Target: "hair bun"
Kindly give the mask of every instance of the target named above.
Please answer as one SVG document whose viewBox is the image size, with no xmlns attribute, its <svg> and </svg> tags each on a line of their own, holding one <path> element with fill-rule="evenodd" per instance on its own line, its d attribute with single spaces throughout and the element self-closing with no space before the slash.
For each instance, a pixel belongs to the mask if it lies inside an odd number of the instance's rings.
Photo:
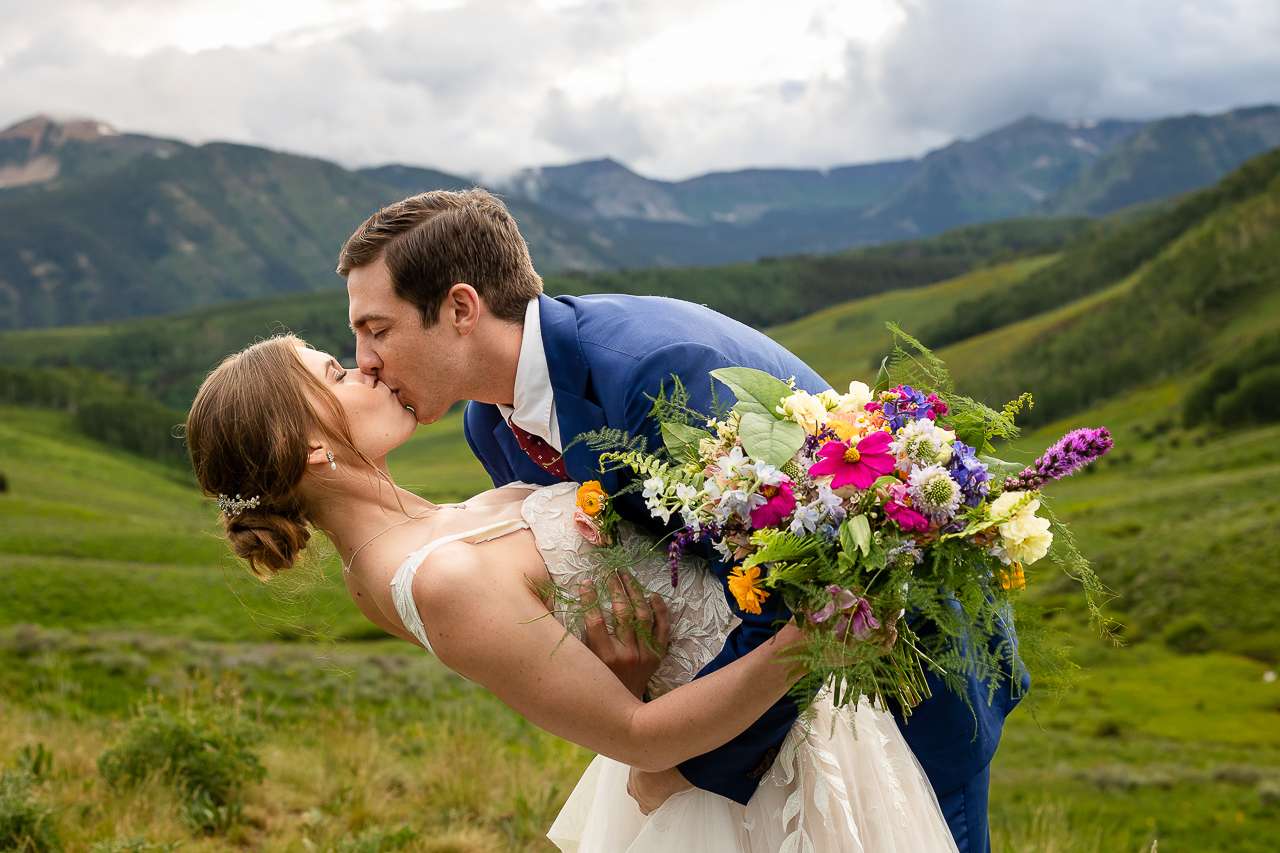
<svg viewBox="0 0 1280 853">
<path fill-rule="evenodd" d="M 304 518 L 299 514 L 290 516 L 274 512 L 257 510 L 242 513 L 225 519 L 228 540 L 237 556 L 247 561 L 251 570 L 260 576 L 270 573 L 276 573 L 293 567 L 302 551 L 310 541 L 311 533 Z"/>
</svg>

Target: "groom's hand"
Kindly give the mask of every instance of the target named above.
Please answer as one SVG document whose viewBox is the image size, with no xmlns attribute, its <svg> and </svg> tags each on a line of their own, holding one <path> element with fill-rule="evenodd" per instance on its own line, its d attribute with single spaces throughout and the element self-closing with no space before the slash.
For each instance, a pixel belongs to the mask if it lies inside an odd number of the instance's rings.
<svg viewBox="0 0 1280 853">
<path fill-rule="evenodd" d="M 693 787 L 691 783 L 676 768 L 655 772 L 647 772 L 630 768 L 627 786 L 627 792 L 636 802 L 643 814 L 648 815 L 658 808 L 668 799 L 675 794 Z"/>
<path fill-rule="evenodd" d="M 656 593 L 646 597 L 643 590 L 630 574 L 614 573 L 608 580 L 609 604 L 613 617 L 611 630 L 606 622 L 595 586 L 591 581 L 584 581 L 579 588 L 579 599 L 585 607 L 585 633 L 588 647 L 637 698 L 643 699 L 648 682 L 660 664 L 670 638 L 670 620 L 665 602 Z"/>
</svg>

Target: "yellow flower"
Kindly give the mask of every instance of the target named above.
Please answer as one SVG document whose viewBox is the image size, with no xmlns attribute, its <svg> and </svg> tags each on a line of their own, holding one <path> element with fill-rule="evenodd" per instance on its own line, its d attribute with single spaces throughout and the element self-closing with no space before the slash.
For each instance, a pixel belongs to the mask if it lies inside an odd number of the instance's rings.
<svg viewBox="0 0 1280 853">
<path fill-rule="evenodd" d="M 730 573 L 728 581 L 729 590 L 735 598 L 740 609 L 748 613 L 757 615 L 761 613 L 760 603 L 768 597 L 770 593 L 757 586 L 760 573 L 760 567 L 756 566 L 745 571 L 740 567 L 735 567 Z"/>
<path fill-rule="evenodd" d="M 595 516 L 603 510 L 605 501 L 608 497 L 599 481 L 589 481 L 582 484 L 577 491 L 576 502 L 577 507 L 590 516 Z"/>
</svg>

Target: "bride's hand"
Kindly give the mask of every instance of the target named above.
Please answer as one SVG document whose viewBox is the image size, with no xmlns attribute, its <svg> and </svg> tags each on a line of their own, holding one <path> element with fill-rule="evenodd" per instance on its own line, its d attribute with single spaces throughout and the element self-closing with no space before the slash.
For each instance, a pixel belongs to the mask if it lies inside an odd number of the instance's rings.
<svg viewBox="0 0 1280 853">
<path fill-rule="evenodd" d="M 625 584 L 618 574 L 610 575 L 608 583 L 614 630 L 609 630 L 593 583 L 585 580 L 579 588 L 579 599 L 585 607 L 586 645 L 636 697 L 642 699 L 648 682 L 660 664 L 670 637 L 670 620 L 665 602 L 656 593 L 647 597 L 633 577 L 627 574 Z"/>
</svg>

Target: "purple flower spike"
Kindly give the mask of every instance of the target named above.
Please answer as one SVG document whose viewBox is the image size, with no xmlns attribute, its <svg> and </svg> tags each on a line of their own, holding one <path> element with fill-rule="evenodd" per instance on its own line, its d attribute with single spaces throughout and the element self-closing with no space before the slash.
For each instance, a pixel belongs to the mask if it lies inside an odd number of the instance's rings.
<svg viewBox="0 0 1280 853">
<path fill-rule="evenodd" d="M 1006 478 L 1005 491 L 1033 491 L 1041 489 L 1047 484 L 1073 474 L 1102 456 L 1112 448 L 1113 442 L 1106 427 L 1095 429 L 1084 428 L 1070 432 L 1050 448 L 1031 466 L 1018 475 Z"/>
</svg>

